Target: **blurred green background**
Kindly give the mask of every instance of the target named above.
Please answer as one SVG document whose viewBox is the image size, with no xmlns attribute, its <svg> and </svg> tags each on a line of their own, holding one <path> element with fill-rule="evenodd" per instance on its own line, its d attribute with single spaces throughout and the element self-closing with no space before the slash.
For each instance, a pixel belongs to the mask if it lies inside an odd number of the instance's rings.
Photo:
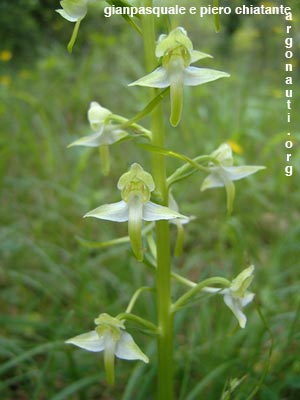
<svg viewBox="0 0 300 400">
<path fill-rule="evenodd" d="M 149 92 L 146 88 L 129 88 L 127 84 L 145 74 L 141 39 L 121 17 L 103 18 L 103 2 L 95 2 L 83 23 L 72 55 L 65 49 L 74 26 L 54 12 L 60 3 L 52 0 L 1 0 L 0 9 L 0 223 L 0 398 L 4 400 L 119 399 L 152 400 L 155 383 L 155 340 L 127 324 L 137 342 L 153 361 L 148 365 L 117 361 L 117 385 L 113 388 L 106 386 L 102 356 L 66 346 L 63 340 L 93 328 L 93 320 L 101 311 L 115 315 L 124 310 L 131 296 L 139 286 L 153 284 L 153 274 L 135 261 L 128 245 L 104 249 L 93 249 L 82 246 L 76 238 L 102 241 L 126 235 L 126 225 L 82 219 L 83 214 L 101 204 L 118 200 L 117 180 L 133 161 L 141 162 L 149 171 L 151 158 L 131 141 L 114 145 L 112 149 L 112 173 L 108 178 L 101 175 L 98 150 L 66 147 L 72 140 L 89 133 L 86 114 L 90 101 L 97 101 L 114 112 L 130 118 L 147 104 Z M 293 8 L 293 95 L 290 127 L 286 122 L 285 73 L 284 41 L 287 23 L 282 16 L 225 17 L 221 19 L 221 33 L 215 34 L 213 17 L 200 18 L 190 16 L 176 17 L 178 24 L 184 26 L 197 49 L 214 55 L 214 59 L 203 60 L 203 66 L 229 72 L 232 78 L 185 90 L 183 119 L 177 130 L 168 125 L 169 100 L 165 100 L 167 147 L 192 157 L 210 152 L 227 140 L 232 144 L 237 164 L 266 165 L 267 169 L 236 184 L 236 198 L 233 216 L 226 216 L 225 191 L 217 188 L 200 194 L 200 186 L 204 177 L 196 174 L 173 189 L 183 214 L 197 216 L 186 228 L 185 254 L 174 260 L 174 270 L 196 280 L 218 274 L 231 278 L 252 262 L 257 268 L 252 290 L 256 293 L 256 302 L 247 308 L 248 323 L 245 330 L 239 330 L 233 316 L 225 306 L 221 297 L 206 298 L 179 313 L 176 319 L 176 342 L 175 363 L 177 400 L 210 399 L 228 399 L 296 400 L 300 398 L 300 294 L 299 290 L 300 244 L 299 126 L 300 22 L 299 2 L 289 1 Z M 155 321 L 155 305 L 150 294 L 141 297 L 135 309 L 136 313 Z M 293 176 L 285 177 L 286 155 L 285 142 L 289 130 L 294 143 L 292 154 Z M 181 163 L 168 159 L 169 174 Z M 174 284 L 174 298 L 183 289 Z M 158 31 L 163 32 L 163 21 L 158 21 Z M 279 5 L 268 1 L 264 5 Z M 246 3 L 235 1 L 229 5 Z"/>
</svg>

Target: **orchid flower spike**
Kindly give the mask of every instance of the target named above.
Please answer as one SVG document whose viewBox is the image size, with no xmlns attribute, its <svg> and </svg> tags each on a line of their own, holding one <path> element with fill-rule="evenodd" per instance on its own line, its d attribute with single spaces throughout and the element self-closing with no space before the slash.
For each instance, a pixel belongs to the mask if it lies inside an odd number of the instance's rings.
<svg viewBox="0 0 300 400">
<path fill-rule="evenodd" d="M 93 100 L 90 104 L 88 112 L 88 118 L 91 128 L 94 133 L 74 141 L 67 147 L 77 146 L 96 147 L 100 148 L 101 161 L 103 174 L 108 175 L 110 169 L 109 146 L 121 140 L 129 134 L 126 131 L 120 128 L 120 126 L 111 122 L 109 118 L 113 115 L 111 111 L 103 107 Z"/>
<path fill-rule="evenodd" d="M 193 50 L 193 45 L 186 32 L 182 27 L 177 27 L 167 35 L 164 34 L 159 37 L 155 53 L 157 58 L 161 59 L 162 66 L 156 69 L 151 73 L 130 84 L 130 86 L 135 85 L 159 88 L 165 88 L 170 86 L 171 111 L 170 122 L 172 126 L 177 126 L 180 122 L 182 110 L 183 86 L 195 86 L 209 82 L 220 78 L 230 76 L 227 73 L 211 69 L 191 67 L 190 64 L 204 58 L 212 57 L 208 54 Z"/>
<path fill-rule="evenodd" d="M 185 216 L 169 208 L 150 202 L 151 192 L 155 189 L 155 185 L 152 176 L 148 173 L 138 164 L 136 163 L 131 165 L 130 170 L 122 175 L 119 180 L 117 187 L 121 191 L 122 201 L 115 203 L 103 205 L 87 213 L 84 217 L 91 217 L 118 222 L 128 221 L 128 230 L 132 248 L 135 255 L 140 262 L 143 258 L 142 236 L 141 232 L 142 228 L 142 221 L 170 220 L 176 218 L 186 218 Z"/>
<path fill-rule="evenodd" d="M 239 180 L 248 176 L 255 173 L 260 170 L 265 169 L 265 166 L 233 166 L 233 161 L 232 150 L 228 143 L 223 143 L 218 149 L 211 153 L 212 161 L 210 162 L 208 167 L 210 171 L 210 173 L 203 182 L 201 187 L 201 191 L 211 188 L 217 187 L 221 187 L 225 186 L 227 197 L 227 208 L 229 215 L 232 211 L 233 204 L 235 193 L 235 189 L 233 181 Z"/>
<path fill-rule="evenodd" d="M 91 352 L 104 352 L 104 362 L 108 384 L 114 384 L 114 361 L 115 357 L 127 360 L 140 360 L 148 364 L 149 360 L 148 357 L 143 353 L 134 341 L 131 335 L 124 330 L 125 329 L 124 322 L 107 314 L 104 313 L 99 315 L 99 317 L 94 320 L 96 326 L 95 330 L 84 333 L 67 340 L 66 343 L 71 344 Z"/>
<path fill-rule="evenodd" d="M 77 37 L 80 24 L 82 20 L 87 14 L 88 3 L 94 2 L 96 0 L 63 0 L 59 2 L 62 8 L 56 10 L 62 17 L 71 22 L 75 22 L 75 24 L 71 39 L 68 45 L 68 50 L 71 52 Z"/>
<path fill-rule="evenodd" d="M 224 302 L 230 309 L 236 317 L 241 328 L 245 328 L 247 319 L 243 311 L 243 308 L 250 303 L 253 299 L 255 295 L 247 290 L 251 283 L 253 279 L 253 275 L 255 267 L 252 265 L 242 271 L 236 278 L 232 280 L 230 287 L 221 290 L 218 288 L 207 287 L 203 290 L 206 292 L 220 294 L 224 296 Z"/>
</svg>

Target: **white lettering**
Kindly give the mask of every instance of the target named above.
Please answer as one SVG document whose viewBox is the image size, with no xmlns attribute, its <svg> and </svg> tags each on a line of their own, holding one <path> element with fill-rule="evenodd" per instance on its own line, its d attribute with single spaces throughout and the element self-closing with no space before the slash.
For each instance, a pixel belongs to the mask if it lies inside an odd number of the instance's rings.
<svg viewBox="0 0 300 400">
<path fill-rule="evenodd" d="M 285 147 L 288 149 L 292 148 L 293 146 L 293 142 L 291 140 L 287 140 L 285 143 Z"/>
</svg>

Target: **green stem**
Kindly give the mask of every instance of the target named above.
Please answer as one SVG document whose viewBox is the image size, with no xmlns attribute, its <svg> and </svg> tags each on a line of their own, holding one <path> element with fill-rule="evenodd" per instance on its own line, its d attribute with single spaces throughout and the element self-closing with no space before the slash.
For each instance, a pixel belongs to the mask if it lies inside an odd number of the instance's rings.
<svg viewBox="0 0 300 400">
<path fill-rule="evenodd" d="M 160 333 L 157 338 L 158 360 L 158 389 L 157 396 L 158 400 L 173 400 L 173 317 L 171 313 L 171 267 L 170 238 L 169 225 L 168 221 L 158 221 L 156 225 L 157 249 L 157 259 L 156 282 L 158 322 Z M 147 15 L 142 18 L 145 58 L 147 73 L 154 69 L 156 65 L 155 50 L 155 29 L 153 15 Z M 166 168 L 164 155 L 157 153 L 152 153 L 152 173 L 155 183 L 160 203 L 164 205 L 168 205 L 168 193 L 166 181 Z M 152 142 L 153 146 L 165 147 L 164 126 L 162 106 L 160 102 L 153 111 L 151 120 Z M 152 98 L 158 95 L 158 89 L 152 89 L 151 94 Z M 145 0 L 145 6 L 152 6 L 152 0 Z"/>
<path fill-rule="evenodd" d="M 136 291 L 133 295 L 126 309 L 125 313 L 131 313 L 132 310 L 138 298 L 142 292 L 147 291 L 154 291 L 154 289 L 150 287 L 140 287 L 140 288 L 136 290 Z"/>
<path fill-rule="evenodd" d="M 205 163 L 214 159 L 210 156 L 205 155 L 203 156 L 199 156 L 193 159 L 188 159 L 190 158 L 185 157 L 186 164 L 182 165 L 182 166 L 175 170 L 173 174 L 169 176 L 167 180 L 168 186 L 170 186 L 176 182 L 187 177 L 196 172 L 200 170 L 204 172 L 210 172 L 210 170 L 209 169 L 198 164 L 198 162 L 200 162 Z"/>
<path fill-rule="evenodd" d="M 140 120 L 144 118 L 149 114 L 151 113 L 154 108 L 158 105 L 169 92 L 169 87 L 168 87 L 157 93 L 155 97 L 137 114 L 132 118 L 126 122 L 123 126 L 125 128 L 128 126 L 134 126 L 135 123 Z"/>
<path fill-rule="evenodd" d="M 174 314 L 181 308 L 186 305 L 187 302 L 194 296 L 201 291 L 205 287 L 215 285 L 221 285 L 226 287 L 230 287 L 231 283 L 230 281 L 224 278 L 220 277 L 214 277 L 206 279 L 195 286 L 179 298 L 172 306 L 172 313 Z"/>
<path fill-rule="evenodd" d="M 146 328 L 150 331 L 155 334 L 159 334 L 159 330 L 158 327 L 151 322 L 134 314 L 128 313 L 121 313 L 115 318 L 118 318 L 120 320 L 130 320 Z"/>
<path fill-rule="evenodd" d="M 188 279 L 183 277 L 180 275 L 176 273 L 172 272 L 172 278 L 176 280 L 178 282 L 186 286 L 193 288 L 197 286 L 197 283 L 194 282 Z"/>
<path fill-rule="evenodd" d="M 134 118 L 130 120 L 127 119 L 118 115 L 113 114 L 109 116 L 109 120 L 114 122 L 121 123 L 120 124 L 119 128 L 124 129 L 128 128 L 132 128 L 134 134 L 144 136 L 151 140 L 152 136 L 151 132 L 140 125 L 133 122 Z"/>
<path fill-rule="evenodd" d="M 190 168 L 194 168 L 194 169 L 206 172 L 210 172 L 211 171 L 207 168 L 200 165 L 192 159 L 188 157 L 183 154 L 167 149 L 163 147 L 151 145 L 144 143 L 146 144 L 140 144 L 140 147 L 142 147 L 150 151 L 163 155 L 179 159 L 185 162 L 190 165 Z M 212 156 L 201 156 L 202 159 L 203 157 L 202 163 L 205 157 L 208 160 L 212 160 Z M 181 170 L 182 167 L 181 167 L 174 172 Z M 167 184 L 168 182 L 170 180 L 167 180 Z"/>
</svg>

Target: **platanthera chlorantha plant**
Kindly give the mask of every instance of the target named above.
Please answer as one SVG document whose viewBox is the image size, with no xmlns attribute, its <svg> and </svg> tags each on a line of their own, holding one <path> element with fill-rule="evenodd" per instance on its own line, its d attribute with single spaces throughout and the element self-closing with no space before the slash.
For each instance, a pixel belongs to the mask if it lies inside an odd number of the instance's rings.
<svg viewBox="0 0 300 400">
<path fill-rule="evenodd" d="M 173 318 L 182 308 L 195 302 L 198 293 L 220 296 L 236 318 L 240 327 L 245 328 L 247 319 L 243 308 L 254 299 L 254 293 L 247 291 L 253 279 L 254 265 L 246 266 L 233 280 L 218 276 L 210 277 L 200 282 L 194 282 L 174 272 L 172 268 L 176 261 L 176 256 L 182 253 L 184 227 L 196 219 L 180 212 L 172 191 L 173 186 L 195 173 L 204 173 L 201 190 L 224 187 L 226 192 L 228 214 L 232 212 L 235 190 L 234 182 L 255 173 L 265 167 L 259 166 L 235 166 L 231 147 L 226 141 L 210 154 L 198 156 L 192 159 L 185 155 L 166 149 L 165 120 L 162 110 L 162 101 L 170 94 L 170 123 L 174 128 L 180 123 L 184 97 L 183 86 L 196 86 L 230 76 L 226 72 L 191 65 L 210 55 L 196 50 L 184 27 L 177 27 L 157 37 L 155 17 L 151 14 L 125 19 L 142 35 L 146 64 L 146 71 L 144 77 L 137 77 L 131 85 L 150 87 L 149 103 L 133 117 L 129 119 L 114 113 L 95 101 L 90 102 L 88 117 L 91 133 L 72 142 L 69 146 L 99 147 L 103 176 L 110 173 L 110 153 L 114 146 L 121 146 L 126 139 L 139 143 L 139 149 L 150 152 L 152 159 L 151 168 L 126 159 L 127 168 L 116 183 L 120 196 L 119 201 L 100 205 L 84 215 L 98 219 L 128 224 L 128 236 L 110 240 L 109 245 L 127 242 L 131 246 L 132 254 L 139 262 L 151 267 L 154 274 L 153 286 L 143 286 L 134 293 L 125 311 L 115 316 L 109 316 L 103 309 L 95 320 L 96 328 L 71 338 L 66 342 L 91 352 L 102 352 L 108 382 L 112 384 L 115 379 L 115 358 L 140 361 L 147 363 L 153 361 L 137 346 L 125 323 L 132 321 L 143 331 L 153 336 L 157 343 L 157 353 L 156 357 L 158 382 L 156 397 L 160 400 L 172 400 L 174 395 L 173 354 Z M 85 0 L 63 0 L 58 11 L 65 19 L 77 23 L 71 46 L 73 46 L 80 22 L 88 11 L 91 1 Z M 141 294 L 146 291 L 153 293 L 157 311 L 157 320 L 151 321 L 133 313 L 132 309 Z M 182 162 L 181 166 L 168 176 L 166 170 L 166 156 L 177 158 Z M 185 286 L 185 292 L 177 299 L 171 298 L 171 282 Z M 171 252 L 170 225 L 175 223 L 177 236 L 174 257 Z M 106 1 L 111 5 L 131 7 L 134 2 L 117 1 Z M 146 116 L 150 116 L 150 125 L 147 129 L 137 123 Z M 148 7 L 153 5 L 151 0 L 139 2 Z M 84 332 L 90 327 L 83 327 Z"/>
</svg>

